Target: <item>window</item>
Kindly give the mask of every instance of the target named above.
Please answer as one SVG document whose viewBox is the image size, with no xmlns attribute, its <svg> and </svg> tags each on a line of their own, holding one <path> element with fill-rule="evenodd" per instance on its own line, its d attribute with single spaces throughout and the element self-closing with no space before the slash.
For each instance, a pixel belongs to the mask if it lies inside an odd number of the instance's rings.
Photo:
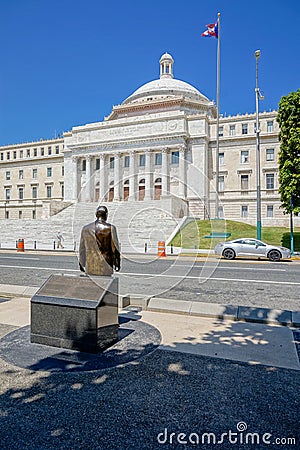
<svg viewBox="0 0 300 450">
<path fill-rule="evenodd" d="M 100 160 L 98 157 L 95 161 L 95 170 L 99 170 L 100 168 Z"/>
<path fill-rule="evenodd" d="M 65 172 L 64 170 L 64 166 L 62 166 L 62 171 L 61 169 L 62 175 L 63 177 Z M 99 163 L 100 165 L 100 161 L 99 159 Z"/>
<path fill-rule="evenodd" d="M 64 198 L 64 184 L 62 184 L 61 187 L 61 197 Z"/>
<path fill-rule="evenodd" d="M 114 157 L 110 157 L 110 169 L 114 169 Z"/>
<path fill-rule="evenodd" d="M 155 165 L 158 166 L 162 165 L 162 153 L 155 153 Z"/>
<path fill-rule="evenodd" d="M 241 215 L 243 218 L 247 218 L 248 216 L 248 206 L 242 205 L 241 210 Z"/>
<path fill-rule="evenodd" d="M 20 150 L 20 155 L 19 153 L 20 158 L 23 158 L 24 154 L 23 150 Z"/>
<path fill-rule="evenodd" d="M 139 166 L 144 167 L 146 162 L 146 156 L 145 154 L 141 154 L 140 156 L 139 154 Z"/>
<path fill-rule="evenodd" d="M 249 151 L 241 151 L 240 160 L 241 164 L 244 164 L 249 162 Z"/>
<path fill-rule="evenodd" d="M 10 160 L 10 152 L 7 152 L 7 160 Z"/>
<path fill-rule="evenodd" d="M 11 177 L 10 172 L 11 171 L 6 171 L 6 180 L 10 180 Z"/>
<path fill-rule="evenodd" d="M 267 124 L 267 132 L 273 132 L 274 128 L 273 123 L 273 121 L 268 121 Z"/>
<path fill-rule="evenodd" d="M 219 128 L 219 137 L 223 137 L 224 128 L 225 127 L 221 126 Z"/>
<path fill-rule="evenodd" d="M 224 192 L 225 188 L 224 190 L 224 182 L 225 178 L 224 175 L 220 175 L 222 176 L 219 176 L 218 181 L 218 188 L 219 192 Z"/>
<path fill-rule="evenodd" d="M 52 167 L 48 167 L 47 170 L 47 177 L 51 177 L 52 175 Z"/>
<path fill-rule="evenodd" d="M 24 178 L 24 174 L 23 170 L 19 170 L 19 180 L 22 180 Z"/>
<path fill-rule="evenodd" d="M 24 188 L 22 187 L 20 187 L 18 191 L 19 191 L 19 199 L 22 200 L 23 200 L 24 196 Z"/>
<path fill-rule="evenodd" d="M 41 152 L 41 156 L 44 156 L 44 150 L 43 146 L 40 150 Z"/>
<path fill-rule="evenodd" d="M 0 157 L 2 161 L 4 158 L 4 154 L 2 152 Z"/>
<path fill-rule="evenodd" d="M 171 153 L 171 163 L 174 164 L 178 164 L 179 162 L 179 151 L 175 151 Z"/>
<path fill-rule="evenodd" d="M 55 153 L 58 154 L 59 154 L 59 146 L 56 146 L 55 149 Z"/>
<path fill-rule="evenodd" d="M 52 194 L 52 187 L 51 186 L 47 186 L 47 198 L 51 198 Z"/>
<path fill-rule="evenodd" d="M 248 124 L 242 124 L 242 133 L 243 135 L 248 134 Z"/>
<path fill-rule="evenodd" d="M 33 186 L 32 189 L 32 198 L 35 199 L 37 198 L 37 186 Z"/>
<path fill-rule="evenodd" d="M 220 166 L 225 164 L 224 159 L 224 152 L 220 153 L 219 154 L 219 164 Z"/>
<path fill-rule="evenodd" d="M 52 153 L 52 147 L 48 147 L 48 155 L 51 155 Z"/>
<path fill-rule="evenodd" d="M 32 171 L 32 178 L 36 179 L 37 177 L 37 168 L 34 168 Z"/>
<path fill-rule="evenodd" d="M 5 211 L 5 218 L 8 219 L 9 219 L 9 211 Z"/>
<path fill-rule="evenodd" d="M 35 208 L 32 212 L 32 219 L 34 219 L 35 221 L 36 217 L 36 211 Z"/>
<path fill-rule="evenodd" d="M 274 174 L 272 173 L 268 173 L 270 174 L 266 174 L 266 189 L 274 189 Z"/>
<path fill-rule="evenodd" d="M 229 132 L 230 136 L 235 136 L 235 125 L 230 125 L 230 129 Z"/>
<path fill-rule="evenodd" d="M 5 198 L 6 200 L 10 200 L 11 195 L 11 191 L 8 187 L 6 190 L 5 188 Z"/>
<path fill-rule="evenodd" d="M 13 158 L 16 159 L 17 157 L 17 153 L 15 150 L 13 153 Z"/>
<path fill-rule="evenodd" d="M 130 166 L 130 156 L 126 155 L 124 158 L 124 167 L 127 168 Z"/>
<path fill-rule="evenodd" d="M 30 157 L 30 149 L 27 149 L 27 153 L 26 151 L 27 154 L 27 157 Z"/>
<path fill-rule="evenodd" d="M 274 148 L 269 148 L 271 149 L 266 149 L 266 160 L 269 161 L 274 161 Z"/>
<path fill-rule="evenodd" d="M 241 175 L 241 190 L 248 190 L 249 188 L 249 176 L 247 175 Z"/>
<path fill-rule="evenodd" d="M 22 212 L 20 209 L 19 214 L 19 218 L 21 221 L 22 217 Z"/>
<path fill-rule="evenodd" d="M 33 152 L 34 150 L 34 155 L 36 158 L 37 154 L 37 148 L 34 148 Z"/>
<path fill-rule="evenodd" d="M 267 205 L 267 217 L 269 218 L 273 218 L 273 209 L 274 211 L 273 205 Z"/>
<path fill-rule="evenodd" d="M 82 161 L 82 172 L 85 172 L 86 170 L 86 161 L 84 158 Z"/>
</svg>

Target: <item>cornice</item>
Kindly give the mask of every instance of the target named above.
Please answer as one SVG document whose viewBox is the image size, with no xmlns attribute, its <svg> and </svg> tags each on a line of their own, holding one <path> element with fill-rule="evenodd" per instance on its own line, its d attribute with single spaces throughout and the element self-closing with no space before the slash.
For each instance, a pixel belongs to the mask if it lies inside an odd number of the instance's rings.
<svg viewBox="0 0 300 450">
<path fill-rule="evenodd" d="M 183 96 L 179 96 L 177 97 L 160 99 L 159 101 L 158 99 L 147 101 L 127 104 L 114 106 L 112 112 L 109 116 L 105 118 L 105 122 L 107 121 L 114 120 L 115 116 L 121 113 L 140 111 L 148 110 L 157 107 L 164 107 L 178 105 L 183 105 L 192 106 L 198 109 L 205 109 L 203 108 L 209 109 L 209 106 L 205 103 L 195 101 L 188 99 Z"/>
<path fill-rule="evenodd" d="M 0 146 L 0 151 L 12 151 L 17 149 L 21 149 L 31 147 L 42 147 L 48 145 L 53 145 L 61 143 L 64 143 L 64 138 L 56 138 L 54 139 L 50 139 L 34 141 L 21 143 L 15 144 L 10 144 L 2 146 Z"/>
</svg>

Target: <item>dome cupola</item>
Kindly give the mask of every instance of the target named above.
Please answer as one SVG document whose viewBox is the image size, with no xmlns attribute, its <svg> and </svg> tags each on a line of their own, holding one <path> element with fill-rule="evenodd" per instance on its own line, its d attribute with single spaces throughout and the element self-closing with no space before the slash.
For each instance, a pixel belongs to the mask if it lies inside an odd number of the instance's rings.
<svg viewBox="0 0 300 450">
<path fill-rule="evenodd" d="M 173 67 L 174 61 L 171 55 L 167 53 L 164 53 L 160 59 L 160 78 L 174 78 L 173 71 Z"/>
</svg>

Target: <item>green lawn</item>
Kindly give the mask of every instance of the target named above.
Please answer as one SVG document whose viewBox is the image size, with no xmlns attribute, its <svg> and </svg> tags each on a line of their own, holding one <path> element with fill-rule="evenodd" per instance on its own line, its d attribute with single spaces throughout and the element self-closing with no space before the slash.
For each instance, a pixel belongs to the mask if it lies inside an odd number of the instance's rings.
<svg viewBox="0 0 300 450">
<path fill-rule="evenodd" d="M 240 222 L 220 220 L 196 220 L 185 226 L 183 230 L 175 236 L 171 243 L 175 246 L 185 248 L 201 248 L 205 249 L 214 248 L 217 243 L 221 241 L 236 239 L 242 237 L 256 238 L 256 228 L 257 227 Z M 283 245 L 289 248 L 290 246 L 290 236 L 289 229 L 284 227 L 262 227 L 262 240 L 270 244 L 279 245 Z M 294 246 L 295 251 L 300 251 L 300 227 L 294 229 Z M 214 238 L 210 239 L 203 237 L 209 235 L 212 233 L 224 233 L 227 232 L 231 233 L 230 237 L 226 239 L 222 238 Z"/>
</svg>

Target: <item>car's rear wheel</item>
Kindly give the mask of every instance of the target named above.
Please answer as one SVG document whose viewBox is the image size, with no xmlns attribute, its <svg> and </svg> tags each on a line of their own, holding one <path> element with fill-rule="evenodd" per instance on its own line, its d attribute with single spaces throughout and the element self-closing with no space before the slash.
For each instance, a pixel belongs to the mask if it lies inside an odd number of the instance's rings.
<svg viewBox="0 0 300 450">
<path fill-rule="evenodd" d="M 279 261 L 281 258 L 282 257 L 281 253 L 277 250 L 272 250 L 268 253 L 268 257 L 270 261 Z"/>
<path fill-rule="evenodd" d="M 230 260 L 234 259 L 236 255 L 233 249 L 229 248 L 225 248 L 227 249 L 224 249 L 223 253 L 223 257 L 228 260 Z"/>
</svg>

